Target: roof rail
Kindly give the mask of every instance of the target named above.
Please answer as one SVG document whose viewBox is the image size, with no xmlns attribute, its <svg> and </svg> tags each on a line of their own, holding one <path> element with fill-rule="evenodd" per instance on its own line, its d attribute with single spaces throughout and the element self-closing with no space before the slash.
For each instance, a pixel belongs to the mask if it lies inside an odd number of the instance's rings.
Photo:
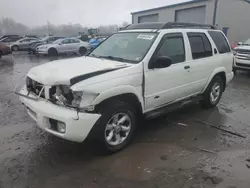
<svg viewBox="0 0 250 188">
<path fill-rule="evenodd" d="M 123 28 L 123 30 L 127 30 L 144 29 L 158 29 L 156 30 L 163 29 L 181 28 L 195 28 L 212 29 L 217 29 L 216 26 L 212 25 L 201 24 L 193 23 L 174 22 L 169 22 L 165 23 L 161 22 L 150 22 L 152 23 L 148 23 L 132 24 L 127 26 Z"/>
<path fill-rule="evenodd" d="M 191 23 L 177 22 L 169 22 L 165 24 L 161 29 L 179 28 L 197 28 L 212 29 L 217 29 L 216 26 L 212 25 L 204 24 Z"/>
</svg>

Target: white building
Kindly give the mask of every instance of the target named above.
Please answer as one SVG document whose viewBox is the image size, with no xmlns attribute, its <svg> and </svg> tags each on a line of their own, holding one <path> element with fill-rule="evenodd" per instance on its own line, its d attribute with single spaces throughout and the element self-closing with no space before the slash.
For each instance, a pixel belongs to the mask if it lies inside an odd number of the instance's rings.
<svg viewBox="0 0 250 188">
<path fill-rule="evenodd" d="M 174 22 L 172 21 L 181 22 L 190 22 L 197 23 L 210 24 L 217 25 L 219 29 L 223 30 L 223 31 L 228 37 L 231 42 L 236 41 L 243 41 L 250 38 L 250 0 L 193 0 L 191 1 L 185 2 L 177 4 L 145 10 L 140 11 L 131 13 L 132 15 L 132 23 L 155 22 Z"/>
</svg>

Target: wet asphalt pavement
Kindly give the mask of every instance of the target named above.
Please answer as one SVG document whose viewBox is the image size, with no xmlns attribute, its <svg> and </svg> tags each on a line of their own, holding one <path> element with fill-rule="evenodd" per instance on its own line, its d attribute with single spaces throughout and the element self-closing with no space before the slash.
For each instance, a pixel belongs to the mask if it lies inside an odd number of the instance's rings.
<svg viewBox="0 0 250 188">
<path fill-rule="evenodd" d="M 210 110 L 204 110 L 197 104 L 189 105 L 183 108 L 158 119 L 144 122 L 131 145 L 121 152 L 108 156 L 99 155 L 89 144 L 80 144 L 62 140 L 40 130 L 28 115 L 18 99 L 12 92 L 15 85 L 28 71 L 32 67 L 50 61 L 48 58 L 31 56 L 23 53 L 4 57 L 0 61 L 0 188 L 79 188 L 137 188 L 141 187 L 150 188 L 208 188 L 212 187 L 225 188 L 250 188 L 250 182 L 250 96 L 250 75 L 240 71 L 226 90 L 220 103 L 217 108 Z M 242 138 L 211 127 L 200 122 L 200 120 L 230 131 L 246 136 L 246 138 Z"/>
</svg>

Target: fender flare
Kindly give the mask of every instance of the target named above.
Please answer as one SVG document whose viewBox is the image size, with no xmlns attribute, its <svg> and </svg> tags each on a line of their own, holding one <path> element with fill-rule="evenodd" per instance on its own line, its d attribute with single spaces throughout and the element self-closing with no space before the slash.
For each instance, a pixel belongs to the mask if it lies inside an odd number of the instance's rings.
<svg viewBox="0 0 250 188">
<path fill-rule="evenodd" d="M 110 89 L 109 89 L 99 94 L 92 103 L 92 105 L 97 105 L 104 101 L 105 100 L 119 95 L 126 94 L 134 94 L 137 98 L 140 103 L 141 107 L 141 108 L 144 112 L 144 100 L 142 96 L 142 95 L 139 90 L 132 86 L 128 85 L 122 85 L 124 86 L 120 86 Z"/>
<path fill-rule="evenodd" d="M 224 73 L 226 77 L 226 69 L 223 67 L 217 67 L 212 73 L 209 78 L 206 84 L 206 85 L 202 91 L 202 93 L 204 93 L 212 80 L 216 74 L 220 73 Z"/>
</svg>

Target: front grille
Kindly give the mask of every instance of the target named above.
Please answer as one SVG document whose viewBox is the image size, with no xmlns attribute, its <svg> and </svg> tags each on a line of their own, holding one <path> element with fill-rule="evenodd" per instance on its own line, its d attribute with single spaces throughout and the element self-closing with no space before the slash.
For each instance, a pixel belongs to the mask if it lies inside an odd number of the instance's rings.
<svg viewBox="0 0 250 188">
<path fill-rule="evenodd" d="M 238 53 L 249 54 L 250 54 L 250 50 L 240 49 L 238 49 L 234 50 Z"/>
<path fill-rule="evenodd" d="M 237 66 L 246 67 L 250 68 L 250 64 L 248 64 L 236 63 Z"/>
<path fill-rule="evenodd" d="M 44 85 L 28 77 L 26 79 L 26 84 L 27 90 L 38 96 L 39 95 L 41 91 L 44 86 Z M 40 96 L 41 98 L 45 98 L 45 91 L 43 90 Z"/>
</svg>

